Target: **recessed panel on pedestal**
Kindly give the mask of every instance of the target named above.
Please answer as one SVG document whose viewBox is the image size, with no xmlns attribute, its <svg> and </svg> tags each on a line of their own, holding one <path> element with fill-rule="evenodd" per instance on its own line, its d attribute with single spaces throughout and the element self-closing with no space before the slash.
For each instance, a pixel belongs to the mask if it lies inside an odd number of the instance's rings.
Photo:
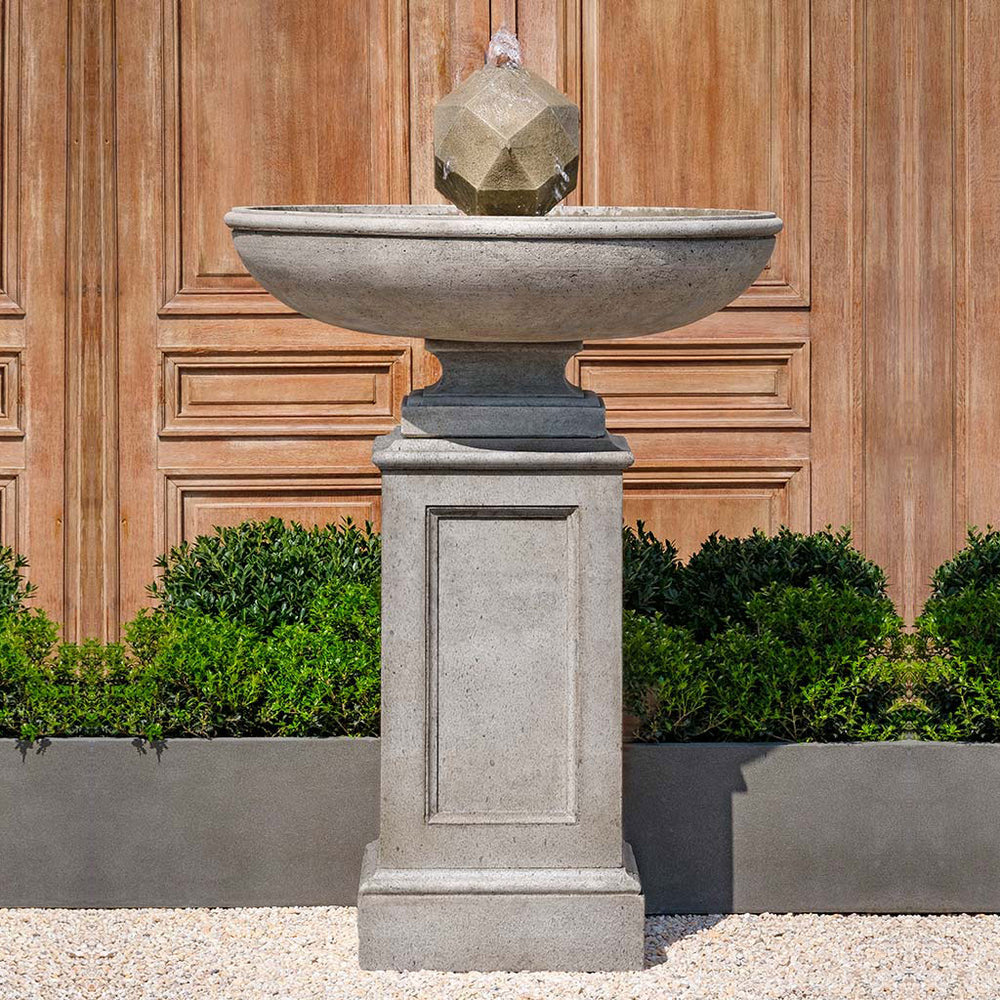
<svg viewBox="0 0 1000 1000">
<path fill-rule="evenodd" d="M 427 816 L 428 823 L 576 823 L 577 649 L 578 592 L 577 587 L 578 515 L 575 506 L 559 507 L 432 507 L 427 510 L 428 579 L 427 652 L 428 697 Z"/>
</svg>

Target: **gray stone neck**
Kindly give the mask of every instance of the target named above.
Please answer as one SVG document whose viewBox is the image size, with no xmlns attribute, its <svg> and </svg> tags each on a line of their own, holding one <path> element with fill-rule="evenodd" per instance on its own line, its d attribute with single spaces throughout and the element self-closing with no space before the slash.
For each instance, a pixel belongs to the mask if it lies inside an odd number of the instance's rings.
<svg viewBox="0 0 1000 1000">
<path fill-rule="evenodd" d="M 425 347 L 441 362 L 442 374 L 437 382 L 423 390 L 423 396 L 438 398 L 457 396 L 481 398 L 486 406 L 491 400 L 510 397 L 581 399 L 585 392 L 565 379 L 566 364 L 582 347 L 582 341 L 547 343 L 480 343 L 453 341 L 426 340 Z"/>
<path fill-rule="evenodd" d="M 434 385 L 410 393 L 403 402 L 401 427 L 404 437 L 427 437 L 451 440 L 473 438 L 600 438 L 606 433 L 603 403 L 597 395 L 574 385 L 565 378 L 566 363 L 583 347 L 580 341 L 545 343 L 492 343 L 431 340 L 425 346 L 441 363 L 442 375 Z"/>
</svg>

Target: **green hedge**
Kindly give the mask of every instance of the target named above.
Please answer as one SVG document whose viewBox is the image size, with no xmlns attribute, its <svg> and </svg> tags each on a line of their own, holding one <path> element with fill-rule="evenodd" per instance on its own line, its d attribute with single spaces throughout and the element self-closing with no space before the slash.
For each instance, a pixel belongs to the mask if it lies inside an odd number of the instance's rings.
<svg viewBox="0 0 1000 1000">
<path fill-rule="evenodd" d="M 741 540 L 714 535 L 684 563 L 670 543 L 657 540 L 641 526 L 624 532 L 624 698 L 636 739 L 660 741 L 713 740 L 865 740 L 905 738 L 1000 741 L 1000 532 L 970 532 L 968 546 L 936 571 L 932 595 L 915 629 L 905 631 L 886 593 L 883 572 L 854 549 L 848 532 L 754 534 Z M 0 550 L 0 735 L 24 740 L 63 735 L 120 735 L 157 740 L 176 736 L 269 735 L 377 735 L 379 728 L 380 543 L 369 525 L 306 529 L 274 520 L 226 528 L 172 550 L 159 561 L 160 579 L 150 589 L 158 604 L 126 625 L 122 644 L 59 644 L 57 627 L 40 611 L 27 610 L 33 590 L 23 577 L 24 561 L 8 550 Z"/>
<path fill-rule="evenodd" d="M 682 564 L 672 543 L 659 541 L 639 523 L 636 530 L 624 529 L 623 602 L 625 609 L 645 615 L 660 614 L 673 625 L 687 629 L 700 638 L 707 638 L 720 630 L 748 620 L 748 601 L 756 594 L 772 586 L 803 587 L 818 581 L 874 598 L 885 597 L 886 579 L 883 570 L 854 549 L 849 531 L 834 533 L 828 530 L 806 535 L 783 528 L 771 537 L 756 529 L 747 538 L 728 538 L 714 532 L 686 563 Z"/>
<path fill-rule="evenodd" d="M 126 624 L 123 644 L 56 644 L 56 627 L 42 614 L 19 609 L 0 618 L 0 735 L 30 740 L 43 736 L 140 736 L 152 741 L 177 736 L 309 736 L 378 735 L 380 702 L 380 542 L 370 525 L 360 528 L 350 523 L 311 530 L 273 520 L 228 528 L 174 549 L 160 560 L 161 579 L 149 589 L 160 605 Z"/>
<path fill-rule="evenodd" d="M 1000 742 L 1000 533 L 989 527 L 985 532 L 970 528 L 965 547 L 938 568 L 933 575 L 931 594 L 917 623 L 917 636 L 927 660 L 935 662 L 936 670 L 928 697 L 931 713 L 947 721 L 947 726 L 937 738 L 974 741 Z"/>
</svg>

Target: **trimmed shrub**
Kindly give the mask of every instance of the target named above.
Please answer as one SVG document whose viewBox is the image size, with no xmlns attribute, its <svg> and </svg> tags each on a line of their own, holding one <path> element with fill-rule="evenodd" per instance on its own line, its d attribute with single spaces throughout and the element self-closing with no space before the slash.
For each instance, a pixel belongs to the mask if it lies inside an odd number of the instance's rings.
<svg viewBox="0 0 1000 1000">
<path fill-rule="evenodd" d="M 54 736 L 137 736 L 152 741 L 173 737 L 378 735 L 380 706 L 379 594 L 376 587 L 329 585 L 318 593 L 303 622 L 281 626 L 268 636 L 218 615 L 142 613 L 126 627 L 126 642 L 104 646 L 96 642 L 56 645 L 56 627 L 41 614 L 24 614 L 0 620 L 0 735 L 29 741 Z"/>
<path fill-rule="evenodd" d="M 268 730 L 285 736 L 338 735 L 378 736 L 380 729 L 380 602 L 377 588 L 351 584 L 339 589 L 329 588 L 319 594 L 306 623 L 283 626 L 259 650 L 259 663 L 266 682 L 261 719 Z"/>
<path fill-rule="evenodd" d="M 378 588 L 357 583 L 333 584 L 322 587 L 306 610 L 303 621 L 278 625 L 269 636 L 223 617 L 198 614 L 167 615 L 143 614 L 126 629 L 126 643 L 136 665 L 124 698 L 144 710 L 130 717 L 131 730 L 152 739 L 174 736 L 294 736 L 378 735 L 380 692 L 380 605 Z"/>
<path fill-rule="evenodd" d="M 925 662 L 933 665 L 933 676 L 927 687 L 925 698 L 938 722 L 933 738 L 974 741 L 1000 742 L 1000 533 L 988 526 L 985 532 L 974 528 L 969 529 L 965 546 L 933 573 L 931 594 L 916 624 Z"/>
<path fill-rule="evenodd" d="M 305 622 L 310 606 L 322 588 L 336 582 L 378 586 L 381 572 L 381 538 L 368 523 L 361 529 L 348 519 L 344 524 L 309 528 L 272 518 L 263 522 L 246 522 L 233 527 L 218 527 L 211 536 L 200 536 L 192 543 L 184 542 L 156 560 L 161 578 L 148 589 L 166 615 L 191 614 L 222 617 L 268 636 L 283 625 Z"/>
<path fill-rule="evenodd" d="M 988 525 L 985 533 L 974 527 L 968 529 L 965 546 L 935 570 L 932 576 L 932 590 L 926 611 L 938 599 L 952 597 L 968 589 L 980 591 L 995 585 L 1000 585 L 1000 532 Z"/>
<path fill-rule="evenodd" d="M 886 596 L 883 572 L 851 548 L 849 533 L 754 535 L 740 540 L 713 535 L 685 566 L 671 543 L 659 541 L 641 526 L 624 534 L 624 702 L 642 740 L 823 741 L 899 739 L 1000 741 L 1000 533 L 970 531 L 968 546 L 935 573 L 934 591 L 914 631 L 905 631 Z M 128 623 L 123 644 L 57 644 L 57 628 L 43 613 L 25 608 L 33 589 L 23 578 L 24 560 L 0 549 L 0 594 L 7 603 L 0 617 L 0 735 L 27 741 L 49 736 L 138 736 L 153 741 L 170 737 L 378 735 L 380 705 L 380 545 L 370 525 L 306 529 L 274 520 L 230 527 L 175 549 L 160 561 L 164 577 L 152 588 L 162 604 Z"/>
<path fill-rule="evenodd" d="M 660 541 L 639 521 L 635 529 L 627 526 L 623 529 L 623 606 L 625 610 L 645 614 L 664 613 L 681 603 L 684 569 L 675 546 L 669 541 Z"/>
<path fill-rule="evenodd" d="M 668 543 L 659 544 L 639 523 L 636 534 L 626 529 L 624 550 L 626 555 L 624 602 L 626 609 L 645 614 L 661 613 L 668 623 L 691 630 L 700 640 L 747 620 L 747 602 L 756 594 L 773 586 L 804 587 L 815 581 L 875 598 L 885 596 L 886 579 L 883 571 L 853 547 L 848 529 L 833 533 L 830 529 L 805 536 L 782 527 L 773 537 L 756 530 L 746 538 L 730 538 L 713 533 L 684 566 L 678 563 L 676 549 Z"/>
<path fill-rule="evenodd" d="M 47 718 L 51 713 L 47 674 L 46 668 L 56 647 L 58 629 L 41 611 L 21 611 L 0 617 L 0 736 L 31 739 L 47 728 Z"/>
<path fill-rule="evenodd" d="M 11 547 L 0 547 L 0 618 L 26 610 L 26 601 L 32 597 L 36 590 L 35 586 L 26 580 L 21 571 L 28 566 L 27 560 L 13 551 Z"/>
<path fill-rule="evenodd" d="M 815 580 L 805 587 L 772 586 L 750 598 L 742 610 L 740 620 L 701 639 L 691 630 L 670 624 L 660 613 L 649 617 L 626 612 L 623 642 L 626 709 L 639 718 L 638 738 L 651 741 L 720 740 L 743 741 L 817 741 L 896 738 L 901 732 L 902 720 L 891 716 L 900 688 L 889 653 L 901 627 L 888 598 L 869 595 Z"/>
</svg>

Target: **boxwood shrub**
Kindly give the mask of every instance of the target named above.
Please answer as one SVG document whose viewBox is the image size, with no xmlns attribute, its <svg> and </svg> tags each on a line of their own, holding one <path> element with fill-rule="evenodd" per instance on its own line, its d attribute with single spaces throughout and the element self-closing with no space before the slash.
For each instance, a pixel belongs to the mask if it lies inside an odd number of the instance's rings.
<svg viewBox="0 0 1000 1000">
<path fill-rule="evenodd" d="M 904 722 L 894 710 L 901 691 L 898 665 L 901 624 L 886 593 L 884 572 L 854 549 L 848 531 L 801 535 L 784 528 L 772 537 L 756 531 L 744 539 L 713 534 L 683 565 L 672 545 L 658 541 L 640 523 L 635 531 L 625 530 L 624 701 L 636 738 L 653 741 L 716 740 L 824 740 L 885 739 L 900 736 Z"/>
<path fill-rule="evenodd" d="M 381 539 L 369 523 L 360 528 L 347 519 L 343 524 L 306 528 L 294 522 L 287 524 L 277 517 L 263 522 L 247 522 L 231 527 L 216 527 L 212 535 L 199 537 L 174 548 L 157 560 L 161 578 L 148 589 L 167 614 L 190 613 L 223 617 L 268 635 L 281 626 L 305 621 L 319 592 L 336 581 L 351 581 L 377 588 L 381 579 Z"/>
<path fill-rule="evenodd" d="M 947 719 L 947 731 L 941 738 L 975 741 L 1000 742 L 1000 532 L 988 526 L 986 531 L 969 528 L 965 546 L 936 570 L 932 577 L 931 593 L 917 622 L 917 634 L 928 659 L 934 658 L 936 669 L 931 694 L 938 714 Z"/>
<path fill-rule="evenodd" d="M 150 590 L 160 603 L 126 624 L 122 644 L 57 644 L 57 627 L 41 613 L 26 611 L 21 600 L 13 612 L 0 617 L 0 735 L 31 741 L 42 736 L 137 736 L 152 740 L 181 736 L 294 736 L 378 735 L 380 702 L 380 539 L 370 526 L 340 525 L 311 530 L 273 520 L 223 529 L 175 549 L 161 559 L 162 577 Z"/>
<path fill-rule="evenodd" d="M 802 587 L 818 581 L 874 598 L 886 596 L 886 577 L 881 568 L 854 549 L 848 529 L 835 533 L 829 529 L 811 534 L 796 533 L 784 527 L 770 536 L 756 529 L 745 538 L 730 538 L 714 532 L 684 565 L 672 543 L 659 541 L 639 522 L 636 530 L 624 529 L 623 605 L 628 610 L 647 615 L 659 612 L 674 626 L 685 627 L 702 639 L 747 619 L 747 602 L 757 593 L 772 586 Z"/>
</svg>

